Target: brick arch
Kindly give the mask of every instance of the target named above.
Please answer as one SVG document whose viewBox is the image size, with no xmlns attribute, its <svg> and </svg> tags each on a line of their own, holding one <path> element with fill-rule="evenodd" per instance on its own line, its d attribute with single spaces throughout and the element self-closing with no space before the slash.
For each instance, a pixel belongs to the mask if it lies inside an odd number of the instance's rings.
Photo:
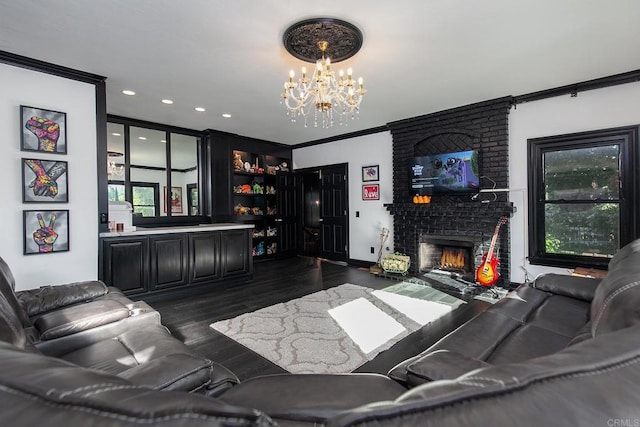
<svg viewBox="0 0 640 427">
<path fill-rule="evenodd" d="M 425 137 L 414 145 L 414 156 L 420 156 L 437 154 L 446 152 L 459 151 L 464 151 L 475 148 L 480 148 L 480 134 L 471 131 L 458 129 L 450 129 L 448 130 L 442 130 Z"/>
</svg>

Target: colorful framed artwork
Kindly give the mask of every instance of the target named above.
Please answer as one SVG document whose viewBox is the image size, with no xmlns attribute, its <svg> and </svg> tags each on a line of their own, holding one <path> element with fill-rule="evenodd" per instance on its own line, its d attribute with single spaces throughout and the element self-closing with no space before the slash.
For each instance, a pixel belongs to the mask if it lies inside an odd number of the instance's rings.
<svg viewBox="0 0 640 427">
<path fill-rule="evenodd" d="M 171 213 L 183 213 L 183 204 L 182 187 L 171 187 Z M 168 187 L 164 186 L 164 212 L 167 213 L 167 188 Z"/>
<path fill-rule="evenodd" d="M 21 105 L 20 109 L 21 151 L 32 151 L 56 154 L 67 154 L 66 127 L 66 113 L 51 110 Z"/>
<path fill-rule="evenodd" d="M 59 161 L 39 159 L 30 159 L 22 158 L 22 201 L 25 203 L 66 203 L 69 201 L 68 194 L 68 181 L 67 177 L 68 163 L 65 161 Z"/>
<path fill-rule="evenodd" d="M 362 200 L 379 200 L 380 198 L 380 193 L 379 184 L 369 184 L 367 185 L 362 185 Z"/>
<path fill-rule="evenodd" d="M 379 165 L 371 165 L 369 166 L 363 166 L 362 169 L 362 180 L 363 182 L 372 181 L 378 181 L 379 179 Z"/>
<path fill-rule="evenodd" d="M 23 251 L 24 255 L 41 254 L 69 251 L 69 210 L 23 210 Z"/>
</svg>

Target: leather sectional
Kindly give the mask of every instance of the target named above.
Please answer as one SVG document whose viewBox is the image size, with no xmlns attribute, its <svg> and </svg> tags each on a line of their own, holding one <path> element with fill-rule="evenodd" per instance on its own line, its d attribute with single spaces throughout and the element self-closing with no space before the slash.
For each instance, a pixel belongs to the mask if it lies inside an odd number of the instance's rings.
<svg viewBox="0 0 640 427">
<path fill-rule="evenodd" d="M 167 387 L 167 377 L 188 378 L 188 372 L 200 372 L 195 356 L 167 333 L 152 312 L 134 314 L 96 327 L 91 320 L 85 326 L 62 326 L 52 332 L 66 335 L 39 341 L 37 335 L 52 328 L 57 322 L 39 322 L 37 317 L 47 313 L 31 308 L 45 305 L 20 292 L 12 302 L 2 284 L 0 306 L 0 422 L 4 425 L 93 425 L 98 426 L 151 425 L 182 426 L 251 425 L 406 426 L 421 425 L 523 425 L 638 425 L 640 421 L 640 239 L 622 248 L 610 262 L 608 275 L 601 280 L 549 274 L 524 285 L 423 352 L 393 368 L 388 375 L 366 374 L 325 375 L 278 375 L 253 378 L 231 387 L 234 374 L 228 373 L 227 386 L 209 394 L 206 389 L 216 382 L 210 372 L 222 367 L 211 362 L 208 380 L 198 388 L 193 381 L 173 383 Z M 134 352 L 151 356 L 131 362 L 125 357 L 126 368 L 119 366 L 122 355 L 116 348 L 140 345 Z M 91 299 L 89 303 L 121 299 L 116 289 Z M 105 329 L 113 331 L 113 338 L 96 338 L 92 345 L 89 336 Z M 152 380 L 139 373 L 147 368 L 156 375 L 166 371 L 173 374 Z M 102 344 L 103 339 L 121 341 L 117 344 Z M 70 353 L 65 347 L 84 343 Z M 69 356 L 78 349 L 83 357 Z M 24 311 L 22 320 L 14 310 Z M 75 335 L 87 335 L 76 342 Z M 45 341 L 59 342 L 47 347 Z M 143 330 L 140 335 L 125 335 Z M 166 340 L 155 348 L 158 340 Z"/>
</svg>

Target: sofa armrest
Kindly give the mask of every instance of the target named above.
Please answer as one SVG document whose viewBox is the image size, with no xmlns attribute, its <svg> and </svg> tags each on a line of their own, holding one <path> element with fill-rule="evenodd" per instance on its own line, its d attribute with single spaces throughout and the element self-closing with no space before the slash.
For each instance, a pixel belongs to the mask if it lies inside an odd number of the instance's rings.
<svg viewBox="0 0 640 427">
<path fill-rule="evenodd" d="M 438 350 L 423 356 L 406 366 L 407 374 L 407 382 L 410 387 L 416 386 L 428 382 L 445 379 L 454 379 L 462 375 L 474 370 L 490 366 L 490 364 L 478 359 L 472 359 L 454 351 L 444 350 Z"/>
<path fill-rule="evenodd" d="M 118 376 L 126 379 L 135 384 L 161 390 L 180 390 L 189 392 L 208 389 L 215 383 L 219 387 L 226 387 L 225 390 L 234 384 L 239 382 L 236 376 L 225 368 L 204 358 L 184 353 L 175 353 L 154 359 L 120 373 Z"/>
<path fill-rule="evenodd" d="M 532 287 L 544 291 L 590 302 L 592 301 L 597 287 L 602 279 L 557 274 L 553 273 L 549 273 L 540 276 L 534 280 Z"/>
<path fill-rule="evenodd" d="M 35 328 L 40 333 L 40 339 L 44 341 L 58 338 L 73 334 L 127 318 L 130 316 L 130 309 L 117 301 L 108 300 L 103 301 L 94 301 L 60 309 L 43 314 L 37 317 L 33 323 Z"/>
<path fill-rule="evenodd" d="M 52 286 L 45 286 L 35 289 L 20 291 L 16 292 L 16 296 L 24 310 L 29 316 L 33 316 L 63 307 L 81 302 L 89 301 L 108 293 L 108 288 L 102 281 L 86 281 L 81 282 Z"/>
</svg>

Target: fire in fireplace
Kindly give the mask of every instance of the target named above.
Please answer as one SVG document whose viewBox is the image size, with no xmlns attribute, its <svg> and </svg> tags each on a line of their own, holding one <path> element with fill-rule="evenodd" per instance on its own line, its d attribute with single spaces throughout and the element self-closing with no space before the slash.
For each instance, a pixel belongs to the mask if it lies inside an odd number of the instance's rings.
<svg viewBox="0 0 640 427">
<path fill-rule="evenodd" d="M 464 270 L 468 263 L 468 254 L 466 249 L 446 247 L 442 247 L 442 254 L 440 262 L 440 267 L 456 270 Z"/>
<path fill-rule="evenodd" d="M 435 269 L 461 273 L 461 274 L 470 273 L 475 271 L 475 261 L 473 255 L 474 243 L 469 241 L 456 240 L 450 239 L 437 239 L 425 237 L 421 239 L 419 250 L 419 268 L 421 272 L 427 272 Z"/>
</svg>

